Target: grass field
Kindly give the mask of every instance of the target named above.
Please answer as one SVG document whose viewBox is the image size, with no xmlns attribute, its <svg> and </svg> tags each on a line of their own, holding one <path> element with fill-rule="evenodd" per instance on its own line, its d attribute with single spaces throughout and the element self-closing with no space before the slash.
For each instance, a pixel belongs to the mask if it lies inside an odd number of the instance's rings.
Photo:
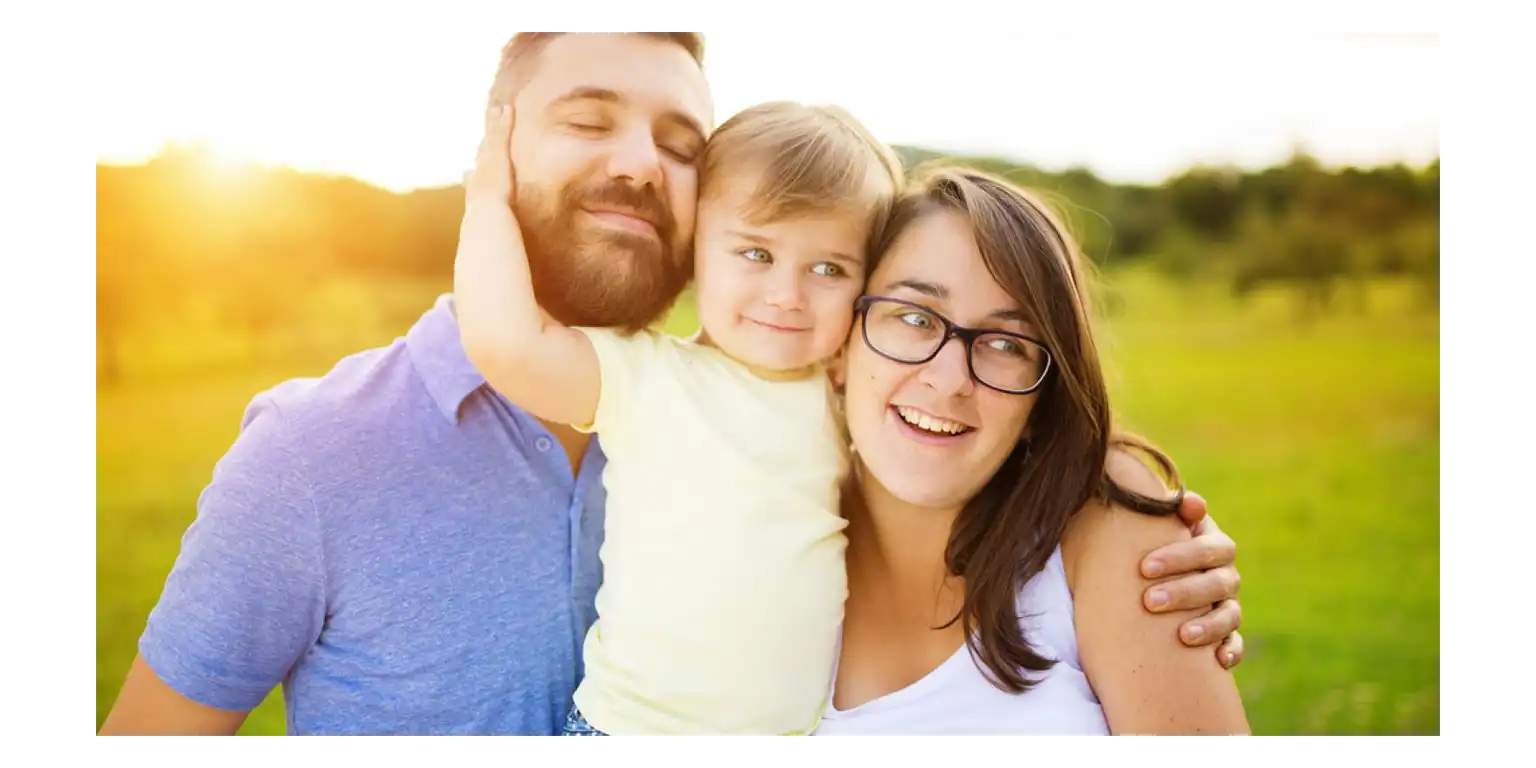
<svg viewBox="0 0 1536 768">
<path fill-rule="evenodd" d="M 1407 286 L 1372 285 L 1364 312 L 1347 309 L 1305 326 L 1294 321 L 1290 296 L 1276 291 L 1237 306 L 1219 285 L 1170 286 L 1145 273 L 1121 273 L 1109 278 L 1114 297 L 1103 337 L 1122 423 L 1151 438 L 1174 456 L 1189 486 L 1208 498 L 1214 518 L 1238 541 L 1248 658 L 1236 671 L 1254 731 L 1261 734 L 1438 734 L 1439 728 L 1439 319 Z M 396 310 L 342 325 L 300 358 L 242 366 L 217 338 L 181 336 L 171 346 L 128 348 L 128 383 L 98 392 L 97 719 L 100 724 L 117 694 L 148 612 L 153 605 L 213 464 L 234 438 L 243 407 L 255 392 L 290 376 L 321 374 L 337 356 L 402 334 L 409 320 Z M 282 733 L 281 697 L 276 691 L 241 730 L 249 734 Z M 392 300 L 413 315 L 431 300 L 431 292 L 406 289 Z M 198 368 L 201 357 L 222 362 Z"/>
</svg>

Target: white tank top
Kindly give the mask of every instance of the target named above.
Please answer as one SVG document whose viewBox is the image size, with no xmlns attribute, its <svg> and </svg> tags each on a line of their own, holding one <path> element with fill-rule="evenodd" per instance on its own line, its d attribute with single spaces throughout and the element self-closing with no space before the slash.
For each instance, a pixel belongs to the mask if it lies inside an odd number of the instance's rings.
<svg viewBox="0 0 1536 768">
<path fill-rule="evenodd" d="M 1071 599 L 1059 546 L 1042 570 L 1023 587 L 1017 605 L 1027 641 L 1036 652 L 1058 662 L 1045 673 L 1025 672 L 1030 678 L 1042 680 L 1024 694 L 1010 694 L 994 686 L 981 671 L 965 646 L 921 679 L 906 687 L 842 712 L 830 702 L 815 735 L 868 734 L 1109 734 L 1102 707 L 1083 673 L 1078 656 Z"/>
</svg>

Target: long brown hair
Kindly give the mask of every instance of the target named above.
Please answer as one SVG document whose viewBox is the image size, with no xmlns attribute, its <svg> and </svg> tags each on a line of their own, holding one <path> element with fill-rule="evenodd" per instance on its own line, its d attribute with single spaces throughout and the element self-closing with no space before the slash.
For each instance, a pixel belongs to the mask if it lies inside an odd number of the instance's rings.
<svg viewBox="0 0 1536 768">
<path fill-rule="evenodd" d="M 964 601 L 959 615 L 971 653 L 1000 689 L 1019 694 L 1034 684 L 1024 671 L 1046 671 L 1056 662 L 1034 651 L 1023 634 L 1016 598 L 1027 581 L 1042 570 L 1060 542 L 1070 517 L 1091 501 L 1119 504 L 1146 514 L 1175 514 L 1181 493 L 1172 501 L 1148 498 L 1120 486 L 1107 474 L 1106 461 L 1110 450 L 1134 450 L 1151 457 L 1174 487 L 1182 486 L 1174 462 L 1141 437 L 1114 430 L 1107 388 L 1092 330 L 1087 264 L 1061 220 L 1036 196 L 997 176 L 945 163 L 919 169 L 903 197 L 897 201 L 872 255 L 878 259 L 911 224 L 935 212 L 954 211 L 967 217 L 991 277 L 1020 304 L 1051 355 L 1052 367 L 1017 445 L 987 484 L 964 508 L 953 525 L 945 555 L 948 572 L 964 578 Z"/>
</svg>

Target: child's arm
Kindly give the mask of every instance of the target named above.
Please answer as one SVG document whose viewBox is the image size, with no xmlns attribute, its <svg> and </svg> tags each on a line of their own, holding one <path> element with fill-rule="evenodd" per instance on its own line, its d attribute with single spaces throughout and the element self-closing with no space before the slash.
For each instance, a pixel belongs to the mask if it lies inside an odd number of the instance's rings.
<svg viewBox="0 0 1536 768">
<path fill-rule="evenodd" d="M 513 119 L 510 106 L 493 106 L 487 111 L 485 132 L 474 169 L 466 180 L 466 204 L 455 265 L 454 288 L 457 320 L 465 353 L 494 389 L 537 418 L 563 424 L 591 424 L 598 401 L 600 380 L 597 356 L 587 335 L 555 322 L 536 304 L 524 242 L 511 207 L 514 191 L 510 146 Z"/>
</svg>

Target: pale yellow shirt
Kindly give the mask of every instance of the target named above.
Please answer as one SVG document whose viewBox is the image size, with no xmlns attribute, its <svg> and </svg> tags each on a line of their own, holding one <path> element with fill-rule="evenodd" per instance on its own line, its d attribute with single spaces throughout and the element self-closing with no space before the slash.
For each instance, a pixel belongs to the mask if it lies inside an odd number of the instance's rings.
<svg viewBox="0 0 1536 768">
<path fill-rule="evenodd" d="M 797 380 L 769 380 L 711 347 L 649 331 L 626 338 L 611 330 L 583 328 L 597 350 L 602 383 L 594 423 L 575 427 L 596 432 L 605 455 L 606 527 L 600 554 L 605 574 L 596 598 L 598 617 L 584 644 L 585 675 L 574 701 L 593 727 L 609 733 L 807 733 L 815 728 L 826 705 L 846 595 L 844 521 L 837 500 L 847 461 L 824 370 Z"/>
</svg>

